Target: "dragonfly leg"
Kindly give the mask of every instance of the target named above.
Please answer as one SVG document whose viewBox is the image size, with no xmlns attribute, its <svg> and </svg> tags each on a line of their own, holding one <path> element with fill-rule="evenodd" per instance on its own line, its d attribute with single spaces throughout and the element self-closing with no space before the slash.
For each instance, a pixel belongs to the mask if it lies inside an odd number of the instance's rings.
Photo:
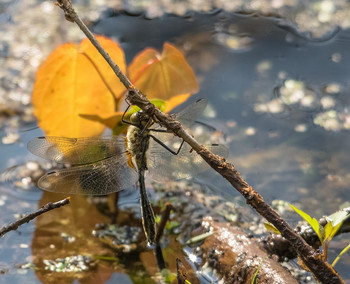
<svg viewBox="0 0 350 284">
<path fill-rule="evenodd" d="M 171 133 L 165 129 L 149 129 L 149 131 L 157 132 L 166 133 Z"/>
<path fill-rule="evenodd" d="M 153 122 L 154 121 L 150 118 L 147 122 L 146 124 L 141 131 L 140 133 L 142 136 L 144 132 L 146 129 L 150 129 L 149 128 Z"/>
<path fill-rule="evenodd" d="M 138 127 L 138 125 L 136 125 L 133 123 L 129 121 L 125 120 L 125 116 L 131 105 L 130 104 L 126 99 L 125 102 L 126 102 L 128 106 L 127 107 L 123 114 L 122 118 L 122 122 L 126 124 L 136 126 Z"/>
<path fill-rule="evenodd" d="M 154 141 L 155 141 L 167 150 L 174 155 L 178 155 L 181 150 L 184 143 L 184 142 L 183 138 L 181 144 L 179 147 L 177 151 L 175 151 L 170 148 L 157 138 L 154 136 L 150 134 L 148 135 L 154 139 Z"/>
</svg>

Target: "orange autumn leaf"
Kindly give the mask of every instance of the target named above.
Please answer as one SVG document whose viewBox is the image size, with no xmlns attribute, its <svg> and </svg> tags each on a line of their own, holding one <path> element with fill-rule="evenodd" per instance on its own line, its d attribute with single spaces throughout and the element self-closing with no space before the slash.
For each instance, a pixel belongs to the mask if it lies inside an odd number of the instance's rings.
<svg viewBox="0 0 350 284">
<path fill-rule="evenodd" d="M 198 91 L 198 85 L 192 68 L 189 66 L 181 52 L 171 45 L 165 42 L 163 52 L 161 55 L 155 49 L 147 48 L 135 57 L 129 68 L 129 75 L 135 86 L 143 91 L 150 100 L 155 99 L 163 100 L 165 108 L 161 110 L 168 113 L 174 108 L 187 100 L 190 94 Z M 86 119 L 99 122 L 112 129 L 121 123 L 121 117 L 124 112 L 116 112 L 112 114 L 102 115 L 89 114 L 87 113 L 80 115 Z"/>
<path fill-rule="evenodd" d="M 169 112 L 176 107 L 186 101 L 189 95 L 187 94 L 182 94 L 180 95 L 174 96 L 170 98 L 170 99 L 166 101 L 165 108 L 164 112 L 167 113 Z"/>
<path fill-rule="evenodd" d="M 109 113 L 114 113 L 115 109 L 114 105 L 115 99 L 107 87 L 106 84 L 112 89 L 114 93 L 119 94 L 123 93 L 124 87 L 103 58 L 89 41 L 86 39 L 81 42 L 79 46 L 70 43 L 59 46 L 55 51 L 54 50 L 38 70 L 32 96 L 32 100 L 34 107 L 34 113 L 38 120 L 39 125 L 44 131 L 46 135 L 53 136 L 79 137 L 100 135 L 104 131 L 105 126 L 98 122 L 85 119 L 79 115 L 85 113 L 100 115 L 105 115 Z M 126 69 L 124 54 L 118 44 L 109 39 L 99 36 L 96 38 L 119 66 L 124 73 Z M 101 74 L 105 81 L 102 80 Z"/>
<path fill-rule="evenodd" d="M 165 101 L 174 96 L 187 94 L 186 100 L 189 96 L 191 94 L 198 92 L 198 84 L 194 73 L 181 52 L 169 43 L 164 43 L 162 55 L 156 50 L 152 48 L 147 48 L 135 57 L 133 61 L 128 68 L 130 80 L 132 81 L 136 88 L 140 89 L 149 99 L 154 98 L 161 99 Z"/>
<path fill-rule="evenodd" d="M 124 112 L 115 112 L 108 115 L 100 115 L 86 114 L 82 114 L 81 117 L 88 120 L 95 121 L 99 122 L 109 128 L 112 129 L 120 122 L 121 122 L 122 117 Z"/>
</svg>

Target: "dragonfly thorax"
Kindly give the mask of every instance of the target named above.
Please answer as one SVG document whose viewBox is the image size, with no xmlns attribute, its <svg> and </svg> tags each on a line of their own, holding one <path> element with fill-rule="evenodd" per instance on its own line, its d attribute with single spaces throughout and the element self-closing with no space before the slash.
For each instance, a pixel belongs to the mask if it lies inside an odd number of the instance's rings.
<svg viewBox="0 0 350 284">
<path fill-rule="evenodd" d="M 150 125 L 148 116 L 140 111 L 131 115 L 130 120 L 133 125 L 129 126 L 127 133 L 127 149 L 132 158 L 134 164 L 139 169 L 147 170 L 147 151 L 149 147 L 149 138 L 150 140 L 149 131 L 149 127 Z"/>
</svg>

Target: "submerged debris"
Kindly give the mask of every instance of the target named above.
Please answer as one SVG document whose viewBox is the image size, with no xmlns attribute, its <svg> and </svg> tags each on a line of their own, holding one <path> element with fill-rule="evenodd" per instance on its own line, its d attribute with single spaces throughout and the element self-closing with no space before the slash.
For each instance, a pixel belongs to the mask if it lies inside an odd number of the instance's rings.
<svg viewBox="0 0 350 284">
<path fill-rule="evenodd" d="M 48 270 L 58 272 L 79 272 L 86 271 L 92 268 L 94 268 L 95 264 L 95 262 L 91 256 L 87 255 L 78 255 L 74 256 L 71 256 L 63 258 L 58 258 L 54 261 L 55 260 L 48 260 L 46 259 L 42 261 L 45 265 L 45 270 Z"/>
<path fill-rule="evenodd" d="M 313 123 L 329 131 L 337 131 L 350 129 L 350 112 L 347 106 L 340 100 L 335 97 L 335 95 L 347 95 L 341 86 L 337 83 L 333 83 L 317 88 L 310 86 L 305 82 L 301 80 L 286 79 L 281 87 L 276 88 L 276 93 L 277 97 L 265 103 L 257 103 L 254 107 L 255 112 L 262 113 L 279 114 L 294 108 L 305 113 L 312 111 L 313 113 Z M 306 132 L 307 126 L 298 124 L 294 128 L 296 132 Z"/>
<path fill-rule="evenodd" d="M 124 226 L 120 227 L 116 225 L 101 224 L 97 224 L 99 225 L 96 225 L 96 230 L 93 230 L 92 234 L 96 237 L 101 238 L 108 239 L 112 240 L 113 244 L 118 245 L 130 245 L 135 243 L 138 241 L 140 233 L 141 233 L 141 228 L 139 227 Z"/>
<path fill-rule="evenodd" d="M 0 181 L 10 184 L 11 188 L 14 188 L 28 191 L 34 188 L 37 181 L 44 173 L 48 169 L 50 168 L 50 164 L 46 162 L 29 161 L 21 165 L 17 165 L 9 168 L 1 174 Z"/>
</svg>

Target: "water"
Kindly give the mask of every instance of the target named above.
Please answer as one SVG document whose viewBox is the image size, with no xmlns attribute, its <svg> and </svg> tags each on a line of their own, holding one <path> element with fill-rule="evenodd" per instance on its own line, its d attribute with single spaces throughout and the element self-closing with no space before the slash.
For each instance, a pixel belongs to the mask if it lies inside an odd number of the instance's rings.
<svg viewBox="0 0 350 284">
<path fill-rule="evenodd" d="M 217 11 L 211 14 L 193 14 L 188 17 L 178 17 L 167 15 L 147 21 L 142 15 L 130 16 L 123 13 L 104 18 L 92 27 L 94 31 L 119 40 L 125 52 L 128 63 L 141 50 L 149 46 L 161 49 L 165 40 L 174 43 L 183 50 L 200 81 L 200 92 L 190 100 L 206 97 L 210 103 L 205 120 L 226 133 L 230 149 L 229 161 L 233 162 L 240 173 L 266 200 L 281 199 L 291 202 L 315 217 L 333 213 L 348 200 L 349 169 L 349 73 L 350 59 L 348 53 L 350 34 L 348 30 L 338 31 L 334 29 L 317 40 L 310 40 L 293 29 L 279 26 L 276 19 L 270 18 L 236 15 Z M 11 272 L 5 274 L 6 281 L 12 277 L 18 282 L 23 278 L 14 265 L 34 257 L 37 264 L 45 257 L 50 259 L 75 253 L 93 252 L 101 255 L 114 253 L 106 248 L 111 243 L 103 244 L 97 242 L 90 234 L 96 223 L 104 222 L 108 223 L 110 219 L 100 212 L 92 202 L 76 198 L 74 206 L 60 209 L 58 215 L 46 215 L 35 222 L 19 229 L 20 234 L 14 231 L 1 240 L 2 252 L 0 259 L 3 268 L 8 268 Z M 115 271 L 128 275 L 127 279 L 149 279 L 157 270 L 152 252 L 140 249 L 130 257 L 120 252 L 122 266 L 117 268 L 108 262 L 99 268 L 100 282 L 116 277 Z M 26 152 L 25 144 L 30 138 L 41 135 L 36 131 L 21 135 L 21 143 L 9 146 L 3 145 L 0 150 L 4 161 L 3 168 L 9 165 L 7 161 L 15 156 L 17 163 L 33 157 Z M 9 216 L 2 220 L 4 223 L 12 219 L 12 214 L 20 211 L 32 211 L 38 204 L 17 194 L 9 194 L 9 190 L 1 188 L 1 196 L 8 197 L 5 205 Z M 233 197 L 238 195 L 227 183 L 213 173 L 195 176 L 200 183 L 208 185 L 211 189 Z M 135 218 L 130 218 L 130 214 L 123 212 L 118 216 L 121 225 L 139 226 L 138 212 L 134 210 Z M 350 258 L 345 254 L 336 267 L 345 279 L 350 278 L 347 267 Z M 36 282 L 40 279 L 48 280 L 48 272 L 42 271 L 36 273 L 26 270 L 26 279 Z M 63 237 L 50 235 L 50 230 L 66 232 L 77 237 L 74 243 L 61 242 Z M 343 237 L 330 252 L 331 259 L 350 241 Z M 60 199 L 55 195 L 44 193 L 39 204 Z M 173 249 L 181 251 L 178 244 L 172 238 L 165 250 L 166 254 Z M 32 250 L 20 247 L 22 243 L 28 243 L 32 240 Z M 15 253 L 7 247 L 16 248 Z"/>
<path fill-rule="evenodd" d="M 223 13 L 212 15 L 197 15 L 189 20 L 170 16 L 148 21 L 141 16 L 134 17 L 131 24 L 128 17 L 122 14 L 103 20 L 94 27 L 94 31 L 120 40 L 129 60 L 146 45 L 160 48 L 164 41 L 175 42 L 185 50 L 188 60 L 202 80 L 201 89 L 197 97 L 206 96 L 211 104 L 212 114 L 218 121 L 226 121 L 225 131 L 229 135 L 232 160 L 248 181 L 267 199 L 279 198 L 294 202 L 304 198 L 306 206 L 313 198 L 316 190 L 320 194 L 317 180 L 327 179 L 327 169 L 323 168 L 320 159 L 326 162 L 331 159 L 329 150 L 346 153 L 349 127 L 347 77 L 349 58 L 346 51 L 349 45 L 343 40 L 349 37 L 349 31 L 340 31 L 317 41 L 309 41 L 295 33 L 277 26 L 275 19 L 230 15 Z M 341 203 L 325 203 L 323 210 L 331 212 Z M 169 26 L 169 29 L 159 29 L 160 26 Z M 127 27 L 130 31 L 126 36 L 124 32 Z M 336 117 L 332 119 L 332 110 Z"/>
</svg>

